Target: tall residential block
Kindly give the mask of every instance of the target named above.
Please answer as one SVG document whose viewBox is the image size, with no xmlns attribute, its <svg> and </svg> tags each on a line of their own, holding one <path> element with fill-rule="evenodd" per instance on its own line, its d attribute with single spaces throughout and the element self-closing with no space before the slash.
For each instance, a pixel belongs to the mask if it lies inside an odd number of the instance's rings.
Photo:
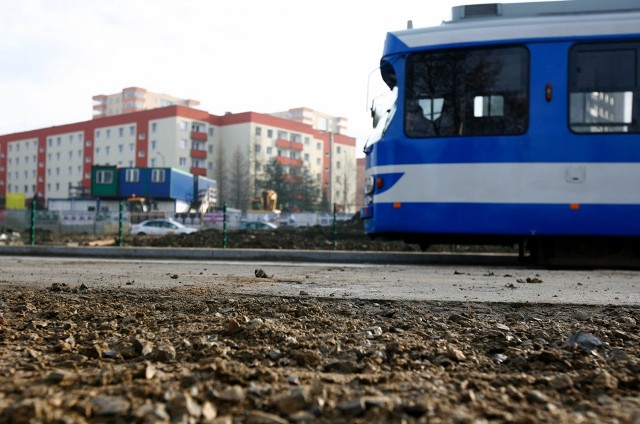
<svg viewBox="0 0 640 424">
<path fill-rule="evenodd" d="M 93 96 L 94 106 L 93 105 L 94 113 L 93 118 L 102 118 L 110 116 L 164 107 L 172 105 L 180 105 L 194 108 L 199 105 L 199 101 L 188 99 L 182 99 L 165 94 L 155 93 L 139 87 L 129 87 L 123 89 L 120 93 L 105 95 L 102 94 Z"/>
</svg>

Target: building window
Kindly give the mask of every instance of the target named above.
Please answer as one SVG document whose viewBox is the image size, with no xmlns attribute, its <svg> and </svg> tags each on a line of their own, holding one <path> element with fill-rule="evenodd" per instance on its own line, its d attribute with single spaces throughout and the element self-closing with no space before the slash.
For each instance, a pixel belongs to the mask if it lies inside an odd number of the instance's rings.
<svg viewBox="0 0 640 424">
<path fill-rule="evenodd" d="M 124 128 L 120 127 L 118 131 L 119 135 L 119 137 L 123 137 L 124 135 Z"/>
<path fill-rule="evenodd" d="M 213 137 L 214 135 L 214 129 L 215 128 L 211 127 L 208 129 L 208 133 L 210 137 Z"/>
<path fill-rule="evenodd" d="M 118 147 L 118 151 L 119 153 L 123 153 L 124 151 L 124 146 L 123 144 L 119 144 Z"/>
<path fill-rule="evenodd" d="M 261 134 L 261 127 L 256 127 L 255 130 L 255 134 L 256 136 L 260 136 Z"/>
<path fill-rule="evenodd" d="M 106 137 L 106 138 L 110 138 L 111 131 L 110 129 L 106 129 L 105 133 Z"/>
<path fill-rule="evenodd" d="M 126 169 L 125 172 L 125 181 L 129 183 L 134 183 L 139 182 L 139 169 L 134 168 L 132 169 Z"/>
<path fill-rule="evenodd" d="M 101 131 L 100 130 L 96 130 L 95 133 L 95 139 L 100 139 L 101 135 Z"/>
<path fill-rule="evenodd" d="M 179 166 L 186 166 L 187 162 L 187 159 L 184 157 L 180 157 L 179 160 Z"/>
<path fill-rule="evenodd" d="M 154 133 L 157 131 L 157 123 L 153 122 L 151 125 L 151 132 Z"/>
<path fill-rule="evenodd" d="M 138 152 L 138 157 L 145 157 L 145 151 L 141 150 L 139 151 Z"/>
<path fill-rule="evenodd" d="M 267 155 L 271 155 L 273 150 L 273 148 L 271 147 L 267 147 L 266 150 Z"/>
<path fill-rule="evenodd" d="M 319 142 L 316 143 L 316 148 L 317 150 L 321 150 L 322 148 L 322 144 Z"/>
<path fill-rule="evenodd" d="M 180 149 L 187 149 L 188 143 L 186 139 L 180 139 L 179 141 L 179 145 Z"/>
<path fill-rule="evenodd" d="M 156 140 L 152 140 L 151 143 L 151 149 L 154 150 L 155 150 L 157 145 L 157 141 Z"/>
<path fill-rule="evenodd" d="M 179 125 L 179 129 L 183 131 L 186 131 L 188 127 L 187 122 L 185 121 L 180 121 Z"/>
<path fill-rule="evenodd" d="M 261 150 L 261 145 L 259 144 L 255 144 L 255 153 L 259 153 Z"/>
<path fill-rule="evenodd" d="M 165 170 L 163 169 L 152 169 L 151 177 L 151 181 L 154 183 L 164 183 L 165 181 Z"/>
<path fill-rule="evenodd" d="M 130 126 L 129 129 L 130 136 L 134 136 L 135 134 L 135 126 Z"/>
<path fill-rule="evenodd" d="M 269 138 L 273 138 L 273 131 L 272 129 L 268 129 L 267 132 L 267 137 Z"/>
</svg>

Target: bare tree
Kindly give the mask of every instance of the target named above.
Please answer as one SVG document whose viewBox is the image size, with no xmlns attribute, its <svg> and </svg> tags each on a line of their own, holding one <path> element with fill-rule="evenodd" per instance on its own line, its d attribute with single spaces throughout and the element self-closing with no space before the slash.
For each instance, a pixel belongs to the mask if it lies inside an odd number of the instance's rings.
<svg viewBox="0 0 640 424">
<path fill-rule="evenodd" d="M 250 197 L 250 175 L 249 164 L 239 147 L 238 147 L 234 153 L 230 164 L 228 186 L 229 197 L 227 198 L 229 205 L 238 209 L 245 211 L 248 205 Z"/>
<path fill-rule="evenodd" d="M 350 162 L 345 154 L 344 159 L 343 171 L 341 175 L 341 180 L 339 186 L 341 190 L 341 196 L 343 211 L 348 212 L 352 211 L 351 209 L 355 204 L 355 193 L 356 181 L 355 183 L 356 176 L 355 165 L 351 160 Z"/>
<path fill-rule="evenodd" d="M 215 171 L 214 173 L 217 184 L 218 192 L 218 205 L 220 206 L 224 205 L 227 201 L 228 197 L 228 178 L 227 169 L 222 142 L 220 142 L 217 148 L 217 154 L 215 160 Z"/>
</svg>

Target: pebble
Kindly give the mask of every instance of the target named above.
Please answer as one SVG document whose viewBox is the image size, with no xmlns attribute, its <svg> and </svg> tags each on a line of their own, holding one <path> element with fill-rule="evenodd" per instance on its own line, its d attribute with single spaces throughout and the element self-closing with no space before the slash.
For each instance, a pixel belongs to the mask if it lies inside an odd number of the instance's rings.
<svg viewBox="0 0 640 424">
<path fill-rule="evenodd" d="M 130 403 L 126 398 L 118 396 L 98 396 L 93 398 L 90 400 L 92 415 L 98 416 L 121 415 L 125 415 L 128 411 L 130 407 Z"/>
</svg>

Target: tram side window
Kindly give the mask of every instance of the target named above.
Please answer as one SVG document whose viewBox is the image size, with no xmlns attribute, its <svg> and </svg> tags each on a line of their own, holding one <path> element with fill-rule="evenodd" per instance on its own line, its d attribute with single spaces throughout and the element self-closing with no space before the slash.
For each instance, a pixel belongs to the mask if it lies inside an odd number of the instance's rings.
<svg viewBox="0 0 640 424">
<path fill-rule="evenodd" d="M 640 43 L 623 43 L 591 44 L 576 45 L 570 50 L 569 101 L 569 125 L 571 130 L 578 133 L 635 133 L 640 132 L 638 124 L 638 53 Z"/>
<path fill-rule="evenodd" d="M 523 47 L 500 47 L 416 53 L 407 60 L 407 76 L 405 98 L 405 132 L 410 137 L 467 136 L 490 135 L 509 135 L 525 133 L 528 125 L 528 96 L 529 62 L 528 50 Z"/>
</svg>

